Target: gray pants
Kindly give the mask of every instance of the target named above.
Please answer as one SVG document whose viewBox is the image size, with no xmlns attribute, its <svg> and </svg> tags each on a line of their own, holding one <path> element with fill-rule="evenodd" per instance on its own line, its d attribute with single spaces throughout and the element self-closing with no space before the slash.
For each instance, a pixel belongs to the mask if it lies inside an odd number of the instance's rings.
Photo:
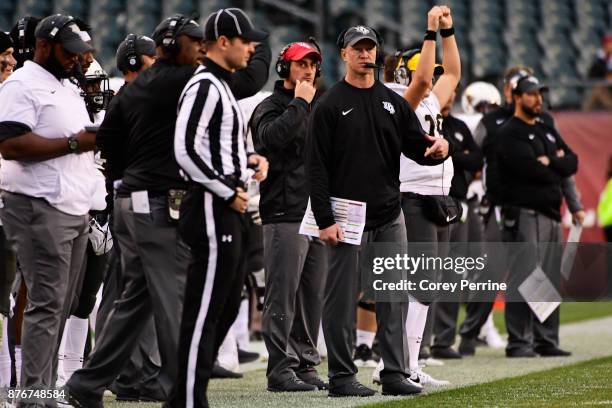
<svg viewBox="0 0 612 408">
<path fill-rule="evenodd" d="M 6 192 L 2 192 L 4 206 L 0 212 L 9 245 L 15 249 L 27 290 L 27 306 L 24 313 L 22 336 L 22 362 L 21 387 L 30 389 L 37 388 L 51 388 L 55 386 L 57 367 L 57 354 L 66 319 L 69 313 L 78 283 L 87 243 L 88 215 L 75 216 L 64 213 L 49 205 L 45 200 Z M 54 406 L 55 402 L 47 400 L 48 406 Z"/>
<path fill-rule="evenodd" d="M 162 366 L 158 379 L 167 396 L 177 376 L 178 339 L 186 273 L 190 257 L 188 248 L 179 237 L 177 225 L 169 223 L 165 196 L 149 198 L 150 214 L 138 214 L 133 212 L 131 198 L 117 198 L 115 208 L 115 243 L 120 245 L 124 285 L 120 298 L 116 301 L 87 364 L 70 378 L 67 385 L 71 388 L 94 398 L 101 398 L 105 389 L 119 374 L 135 348 L 152 314 L 155 321 Z"/>
<path fill-rule="evenodd" d="M 270 385 L 280 384 L 299 373 L 301 377 L 316 375 L 315 367 L 321 362 L 316 346 L 321 318 L 324 285 L 327 272 L 327 247 L 322 241 L 299 234 L 300 223 L 276 223 L 263 225 L 266 286 L 262 324 L 263 336 L 269 355 L 267 377 Z"/>
<path fill-rule="evenodd" d="M 430 253 L 425 253 L 425 256 L 436 257 L 436 256 L 445 257 L 448 250 L 448 245 L 450 233 L 450 226 L 440 227 L 425 217 L 423 209 L 423 200 L 402 194 L 402 208 L 404 212 L 407 234 L 407 239 L 408 243 L 412 242 L 419 243 L 431 243 Z M 422 299 L 419 298 L 418 293 L 414 296 L 421 302 L 431 304 L 428 310 L 426 326 L 425 327 L 421 344 L 421 350 L 426 353 L 432 342 L 433 332 L 433 325 L 435 318 L 437 303 L 431 303 L 431 301 L 431 291 Z M 422 275 L 422 278 L 426 278 L 433 281 L 439 281 L 438 276 L 426 276 Z M 435 271 L 429 271 L 435 274 Z"/>
<path fill-rule="evenodd" d="M 110 388 L 113 392 L 121 394 L 138 393 L 150 395 L 159 395 L 160 393 L 157 377 L 160 369 L 160 360 L 153 316 L 151 316 L 141 334 L 137 347 L 129 358 L 120 374 Z M 121 268 L 120 251 L 116 244 L 110 252 L 108 265 L 103 285 L 102 299 L 98 311 L 95 332 L 101 334 L 105 323 L 113 307 L 114 303 L 120 296 L 123 289 L 123 280 Z"/>
<path fill-rule="evenodd" d="M 359 262 L 361 247 L 370 242 L 385 242 L 400 243 L 404 252 L 407 248 L 405 226 L 402 213 L 397 220 L 373 230 L 364 232 L 361 246 L 340 243 L 329 249 L 329 267 L 325 291 L 325 297 L 323 313 L 323 329 L 328 352 L 328 359 L 330 386 L 333 387 L 354 381 L 357 370 L 352 358 L 352 352 L 355 341 L 356 309 L 360 283 Z M 397 302 L 376 302 L 377 332 L 381 353 L 385 366 L 381 374 L 381 380 L 386 383 L 391 383 L 405 378 L 406 372 L 404 360 L 405 356 L 405 322 L 408 304 Z"/>
<path fill-rule="evenodd" d="M 489 258 L 485 269 L 480 273 L 469 278 L 474 282 L 485 282 L 489 279 L 493 281 L 499 281 L 506 275 L 507 269 L 507 256 L 499 250 L 502 239 L 502 229 L 496 218 L 494 209 L 491 209 L 492 212 L 484 224 L 484 235 L 486 242 L 483 249 L 486 253 L 487 244 L 490 243 L 495 247 L 498 256 Z M 494 304 L 495 299 L 495 295 L 491 294 L 490 299 L 483 299 L 482 293 L 473 292 L 468 297 L 466 307 L 466 316 L 459 329 L 461 337 L 471 341 L 476 339 L 479 334 L 482 327 L 486 322 Z M 477 297 L 479 301 L 472 300 Z"/>
<path fill-rule="evenodd" d="M 529 275 L 537 265 L 534 259 L 538 259 L 544 272 L 554 282 L 558 282 L 559 277 L 561 255 L 559 251 L 559 246 L 554 244 L 560 242 L 561 238 L 560 223 L 543 215 L 527 209 L 521 209 L 518 224 L 518 230 L 515 232 L 503 231 L 505 242 L 518 242 L 539 243 L 539 245 L 532 245 L 521 248 L 520 253 L 510 253 L 510 271 L 508 277 L 508 296 L 514 299 L 519 298 L 518 287 Z M 541 324 L 526 302 L 507 302 L 505 306 L 505 320 L 508 333 L 508 340 L 507 351 L 528 350 L 535 348 L 542 348 L 557 347 L 559 342 L 559 307 Z"/>
</svg>

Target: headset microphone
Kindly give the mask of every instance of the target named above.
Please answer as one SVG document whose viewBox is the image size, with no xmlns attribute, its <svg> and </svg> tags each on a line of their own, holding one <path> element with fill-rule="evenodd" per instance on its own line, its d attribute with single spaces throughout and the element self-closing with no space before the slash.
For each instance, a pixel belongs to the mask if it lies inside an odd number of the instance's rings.
<svg viewBox="0 0 612 408">
<path fill-rule="evenodd" d="M 380 65 L 373 63 L 369 63 L 369 62 L 367 63 L 363 63 L 364 67 L 368 68 L 375 69 L 379 70 L 384 69 L 384 65 Z"/>
</svg>

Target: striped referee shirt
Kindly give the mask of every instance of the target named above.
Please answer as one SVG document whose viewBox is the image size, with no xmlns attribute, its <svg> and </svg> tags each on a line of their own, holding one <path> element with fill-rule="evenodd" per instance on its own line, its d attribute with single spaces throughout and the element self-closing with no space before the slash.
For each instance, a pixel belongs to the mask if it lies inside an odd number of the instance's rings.
<svg viewBox="0 0 612 408">
<path fill-rule="evenodd" d="M 175 157 L 179 165 L 189 179 L 202 185 L 209 191 L 223 199 L 230 200 L 234 197 L 236 188 L 247 182 L 246 125 L 241 110 L 228 84 L 231 79 L 231 74 L 209 59 L 205 59 L 204 64 L 198 68 L 185 87 L 179 100 L 174 142 Z"/>
</svg>

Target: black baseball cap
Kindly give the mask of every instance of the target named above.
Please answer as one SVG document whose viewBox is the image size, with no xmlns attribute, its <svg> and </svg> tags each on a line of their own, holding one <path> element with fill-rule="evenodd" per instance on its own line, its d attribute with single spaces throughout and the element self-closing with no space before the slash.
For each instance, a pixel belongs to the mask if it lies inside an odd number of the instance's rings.
<svg viewBox="0 0 612 408">
<path fill-rule="evenodd" d="M 345 48 L 348 46 L 353 46 L 358 42 L 365 39 L 372 41 L 377 47 L 380 45 L 379 42 L 378 37 L 374 30 L 370 27 L 362 25 L 358 25 L 349 28 L 343 36 L 341 43 L 341 48 Z"/>
<path fill-rule="evenodd" d="M 538 79 L 535 76 L 529 75 L 528 76 L 524 76 L 518 79 L 516 86 L 512 91 L 516 94 L 529 93 L 538 91 L 539 92 L 544 92 L 548 91 L 548 87 L 540 83 Z"/>
<path fill-rule="evenodd" d="M 175 31 L 174 37 L 185 35 L 197 39 L 203 39 L 204 37 L 201 27 L 198 22 L 193 19 L 177 14 L 164 20 L 156 27 L 152 36 L 156 46 L 161 46 L 163 42 L 165 35 L 173 24 Z"/>
<path fill-rule="evenodd" d="M 12 40 L 10 36 L 2 31 L 0 31 L 0 53 L 2 53 L 8 49 L 8 48 L 12 48 L 14 45 Z"/>
<path fill-rule="evenodd" d="M 134 53 L 139 57 L 144 55 L 152 57 L 156 56 L 156 45 L 152 38 L 142 35 L 137 35 L 134 41 Z M 119 45 L 116 54 L 116 61 L 117 67 L 121 72 L 128 70 L 128 58 L 130 51 L 128 48 L 128 38 L 126 37 Z"/>
<path fill-rule="evenodd" d="M 35 32 L 35 38 L 44 39 L 61 44 L 68 51 L 74 54 L 81 54 L 94 49 L 81 38 L 81 31 L 75 21 L 72 17 L 60 14 L 56 14 L 45 18 L 37 25 Z"/>
<path fill-rule="evenodd" d="M 250 41 L 260 42 L 264 40 L 268 37 L 268 33 L 260 30 L 255 29 L 247 15 L 240 8 L 226 8 L 217 11 L 208 16 L 204 26 L 204 34 L 207 41 L 213 41 L 217 39 L 221 36 L 225 36 L 229 38 L 240 37 Z"/>
</svg>

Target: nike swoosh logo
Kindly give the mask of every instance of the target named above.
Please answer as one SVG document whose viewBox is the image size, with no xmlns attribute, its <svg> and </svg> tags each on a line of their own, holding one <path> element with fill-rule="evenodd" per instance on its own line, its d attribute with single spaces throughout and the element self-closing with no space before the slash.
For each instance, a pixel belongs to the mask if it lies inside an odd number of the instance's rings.
<svg viewBox="0 0 612 408">
<path fill-rule="evenodd" d="M 446 218 L 446 222 L 449 222 L 455 219 L 456 217 L 456 215 L 451 216 L 453 217 L 447 216 Z"/>
<path fill-rule="evenodd" d="M 342 115 L 345 116 L 351 112 L 351 111 L 355 109 L 353 108 L 350 109 L 346 111 L 342 111 Z"/>
<path fill-rule="evenodd" d="M 497 121 L 496 119 L 496 124 L 499 125 L 501 124 L 506 120 L 502 119 L 498 119 Z"/>
</svg>

